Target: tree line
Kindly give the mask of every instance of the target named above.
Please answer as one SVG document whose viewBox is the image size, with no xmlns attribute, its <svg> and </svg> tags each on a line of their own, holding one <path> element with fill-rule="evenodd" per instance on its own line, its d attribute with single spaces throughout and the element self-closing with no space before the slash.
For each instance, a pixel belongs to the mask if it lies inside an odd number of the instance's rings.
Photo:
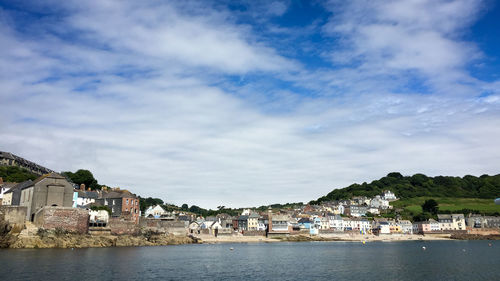
<svg viewBox="0 0 500 281">
<path fill-rule="evenodd" d="M 462 177 L 442 176 L 430 177 L 423 174 L 417 174 L 410 176 L 404 176 L 398 172 L 393 172 L 378 180 L 375 180 L 370 183 L 354 184 L 344 188 L 339 189 L 335 189 L 326 195 L 316 200 L 311 201 L 310 204 L 318 204 L 322 202 L 346 199 L 349 199 L 355 196 L 362 196 L 373 197 L 380 194 L 385 190 L 390 190 L 395 193 L 397 197 L 404 199 L 406 198 L 421 197 L 425 196 L 430 197 L 448 197 L 471 198 L 482 198 L 489 199 L 496 198 L 500 193 L 500 175 L 483 175 L 478 177 L 470 175 Z"/>
</svg>

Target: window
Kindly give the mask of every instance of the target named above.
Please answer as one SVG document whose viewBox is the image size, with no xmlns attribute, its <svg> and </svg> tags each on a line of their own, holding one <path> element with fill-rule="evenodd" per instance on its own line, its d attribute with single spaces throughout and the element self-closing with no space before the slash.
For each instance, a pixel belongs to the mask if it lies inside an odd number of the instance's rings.
<svg viewBox="0 0 500 281">
<path fill-rule="evenodd" d="M 126 204 L 128 205 L 129 204 L 129 200 L 127 198 L 126 200 Z"/>
<path fill-rule="evenodd" d="M 128 208 L 127 208 L 124 210 L 128 212 Z"/>
<path fill-rule="evenodd" d="M 136 207 L 138 205 L 139 201 L 137 199 L 136 202 Z"/>
</svg>

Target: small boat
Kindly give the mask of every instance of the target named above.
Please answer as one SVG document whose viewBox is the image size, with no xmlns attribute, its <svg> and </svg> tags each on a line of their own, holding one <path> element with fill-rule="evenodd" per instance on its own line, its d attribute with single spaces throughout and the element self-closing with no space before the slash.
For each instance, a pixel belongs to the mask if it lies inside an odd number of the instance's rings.
<svg viewBox="0 0 500 281">
<path fill-rule="evenodd" d="M 498 198 L 494 200 L 495 204 L 500 205 L 500 198 Z"/>
</svg>

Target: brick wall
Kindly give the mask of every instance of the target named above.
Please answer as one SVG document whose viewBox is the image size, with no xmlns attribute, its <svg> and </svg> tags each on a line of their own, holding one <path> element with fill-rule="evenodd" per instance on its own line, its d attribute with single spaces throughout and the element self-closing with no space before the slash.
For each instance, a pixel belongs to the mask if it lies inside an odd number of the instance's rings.
<svg viewBox="0 0 500 281">
<path fill-rule="evenodd" d="M 27 213 L 27 207 L 19 206 L 0 206 L 0 213 L 4 214 L 4 219 L 10 223 L 11 224 L 24 224 Z"/>
<path fill-rule="evenodd" d="M 35 215 L 34 222 L 36 226 L 51 230 L 60 229 L 65 230 L 71 232 L 83 234 L 88 233 L 89 221 L 89 215 L 87 210 L 67 207 L 44 207 L 38 211 Z"/>
</svg>

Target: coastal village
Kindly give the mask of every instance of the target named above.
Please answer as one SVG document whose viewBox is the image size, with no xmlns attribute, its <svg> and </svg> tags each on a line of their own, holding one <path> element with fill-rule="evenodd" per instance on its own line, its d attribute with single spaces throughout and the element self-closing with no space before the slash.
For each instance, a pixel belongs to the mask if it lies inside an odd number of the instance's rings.
<svg viewBox="0 0 500 281">
<path fill-rule="evenodd" d="M 347 240 L 372 240 L 378 237 L 405 239 L 421 239 L 425 237 L 448 237 L 459 234 L 499 234 L 500 226 L 500 217 L 469 214 L 437 214 L 437 220 L 413 221 L 397 218 L 389 218 L 381 216 L 394 208 L 391 203 L 398 200 L 397 194 L 388 189 L 372 198 L 360 196 L 344 200 L 324 202 L 317 205 L 305 205 L 295 208 L 268 209 L 259 211 L 255 209 L 245 209 L 236 217 L 223 212 L 213 216 L 202 217 L 192 212 L 175 210 L 169 212 L 159 205 L 150 206 L 142 213 L 140 209 L 140 198 L 127 190 L 104 187 L 100 190 L 92 190 L 83 184 L 76 185 L 60 174 L 6 152 L 0 152 L 0 165 L 15 165 L 41 175 L 37 179 L 17 183 L 4 181 L 0 177 L 0 220 L 5 222 L 3 226 L 3 233 L 17 229 L 18 236 L 34 235 L 42 230 L 93 236 L 120 235 L 171 235 L 189 237 L 195 241 L 214 241 L 242 237 L 252 237 L 259 240 L 272 238 L 287 239 L 298 237 Z"/>
</svg>

